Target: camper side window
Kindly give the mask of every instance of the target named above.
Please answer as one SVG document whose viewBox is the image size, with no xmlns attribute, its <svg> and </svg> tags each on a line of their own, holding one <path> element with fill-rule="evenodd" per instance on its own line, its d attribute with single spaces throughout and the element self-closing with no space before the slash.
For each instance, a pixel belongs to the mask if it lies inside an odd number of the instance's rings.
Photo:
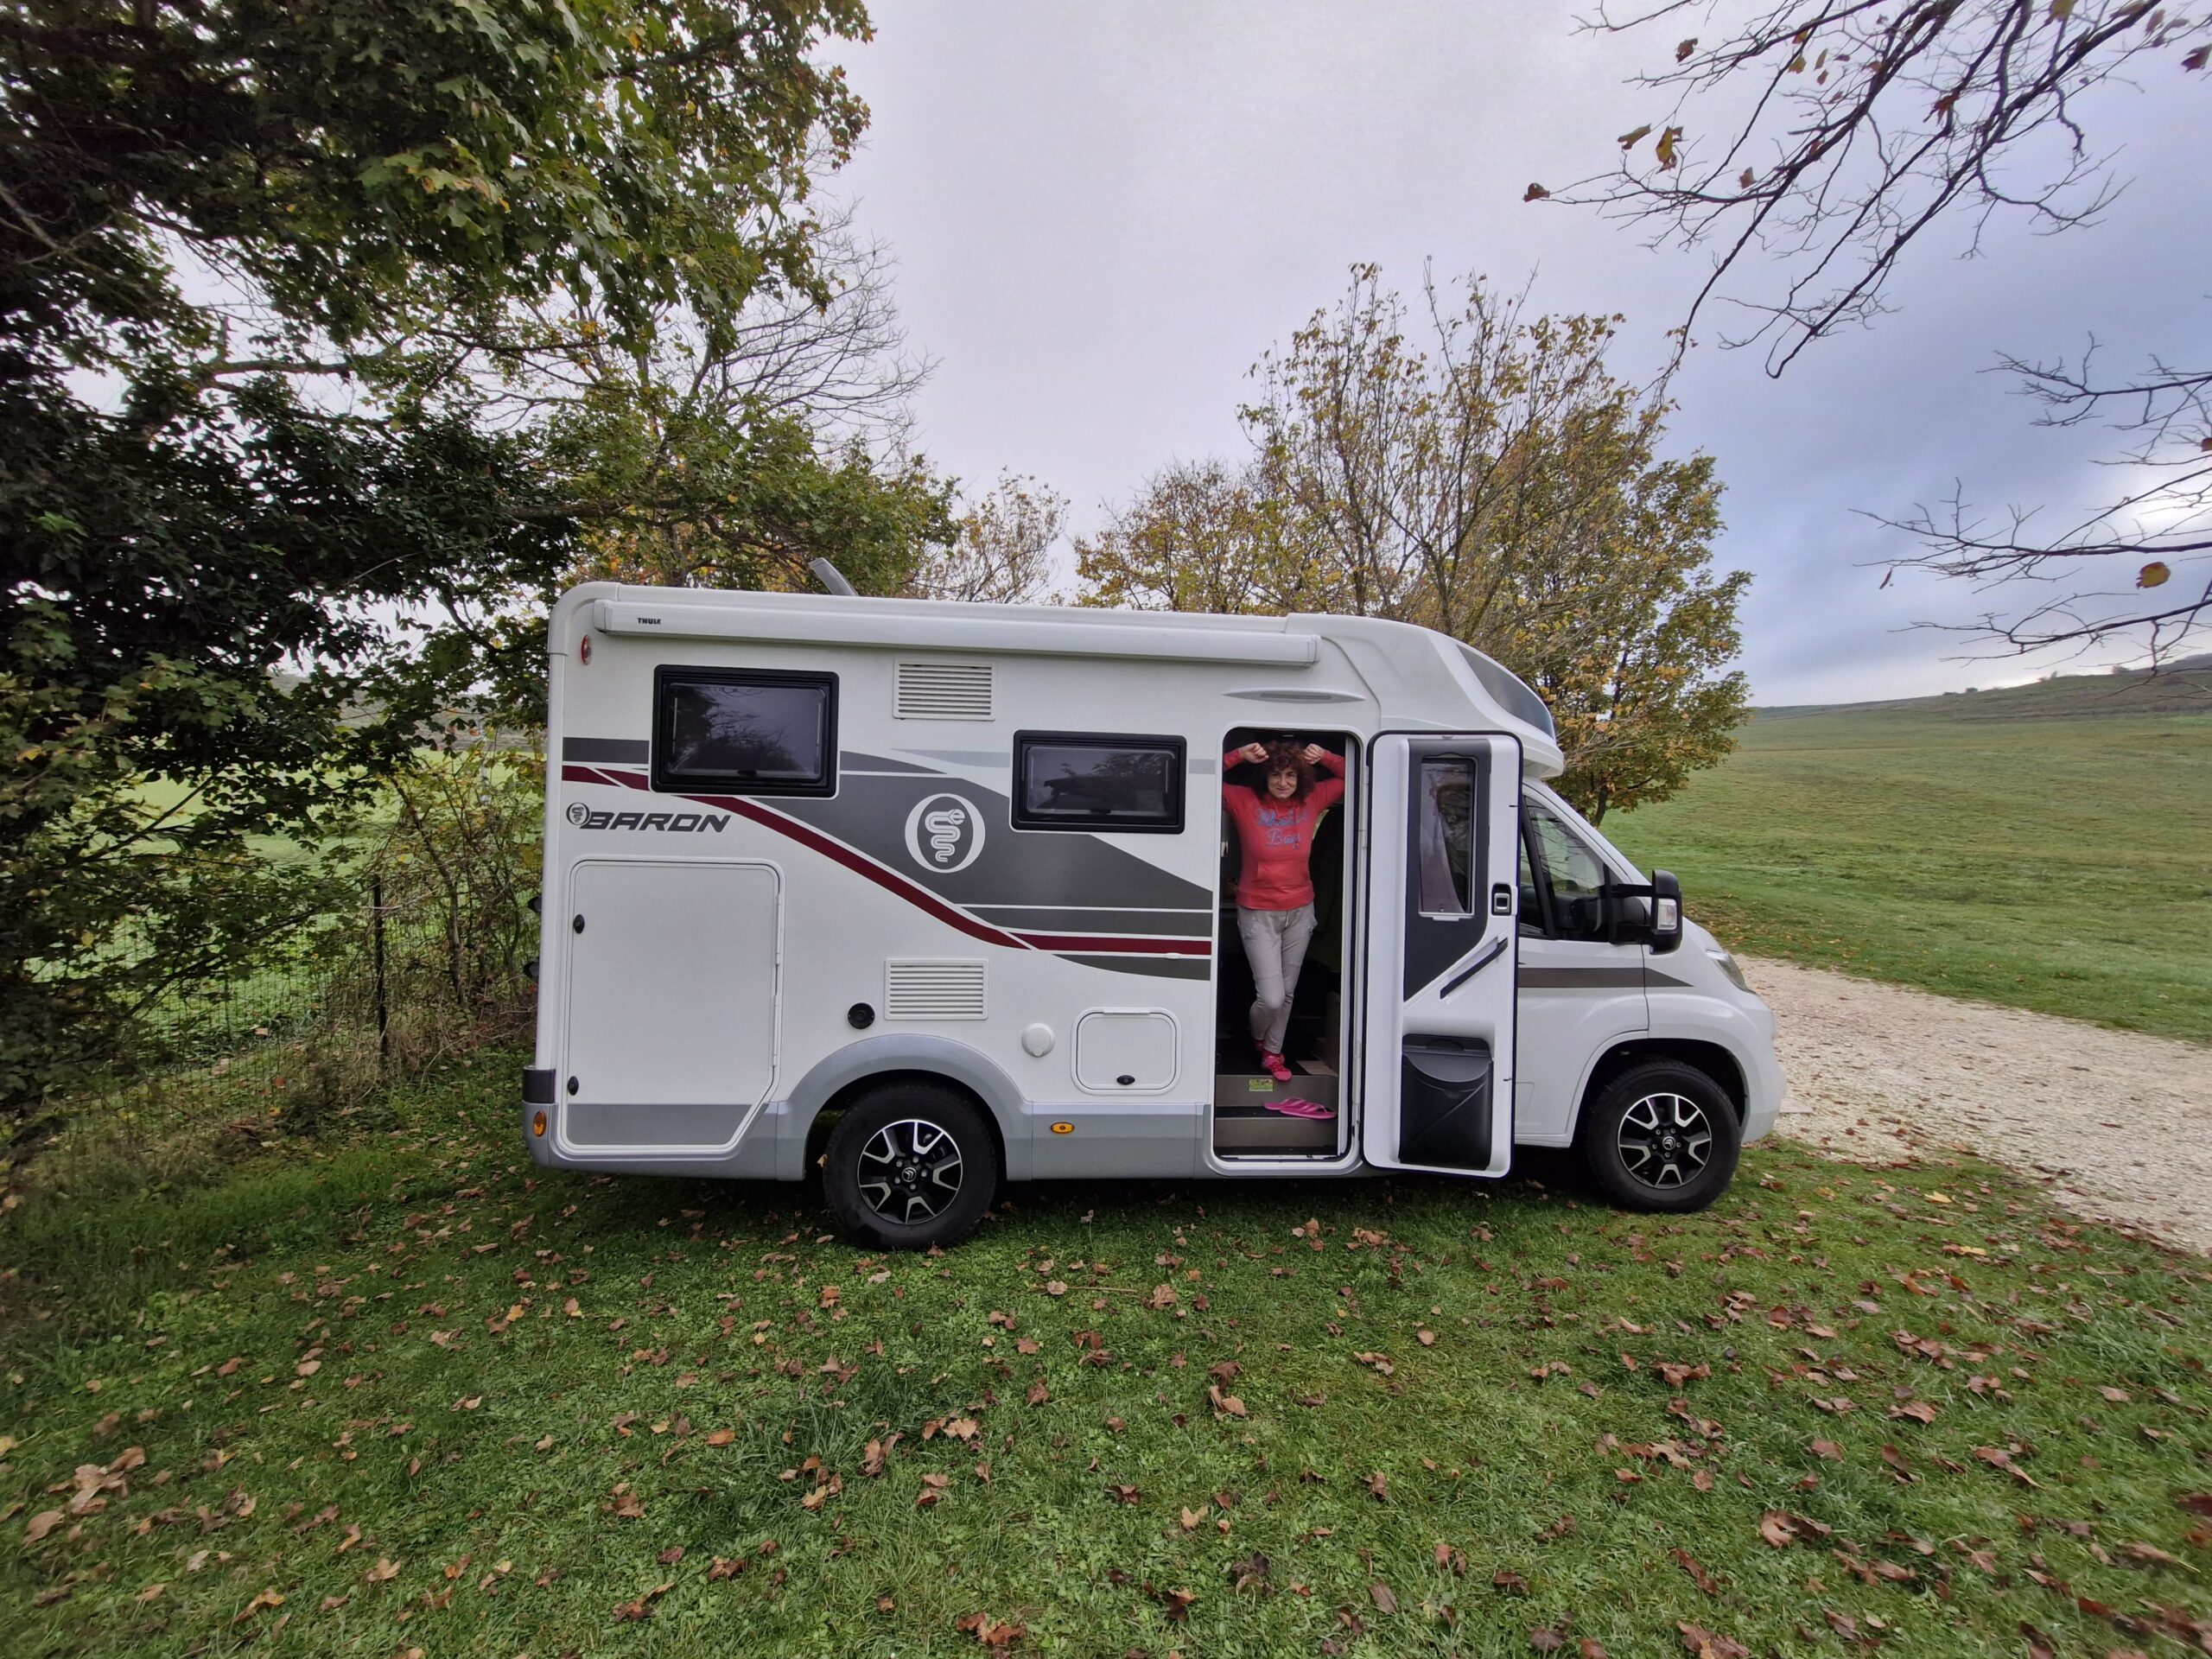
<svg viewBox="0 0 2212 1659">
<path fill-rule="evenodd" d="M 1061 733 L 1019 733 L 1015 740 L 1015 786 L 1012 820 L 1015 827 L 1032 830 L 1072 829 L 1173 833 L 1183 829 L 1185 745 L 1180 737 Z"/>
<path fill-rule="evenodd" d="M 832 675 L 664 667 L 656 670 L 652 781 L 657 791 L 707 788 L 747 794 L 830 794 L 835 791 L 836 680 Z"/>
</svg>

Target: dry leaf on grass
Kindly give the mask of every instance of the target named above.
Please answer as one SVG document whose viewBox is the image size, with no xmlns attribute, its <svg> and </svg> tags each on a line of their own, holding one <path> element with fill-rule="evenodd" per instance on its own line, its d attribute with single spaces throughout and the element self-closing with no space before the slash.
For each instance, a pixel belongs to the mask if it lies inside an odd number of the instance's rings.
<svg viewBox="0 0 2212 1659">
<path fill-rule="evenodd" d="M 613 1611 L 613 1618 L 618 1622 L 641 1621 L 652 1617 L 652 1604 L 664 1596 L 673 1587 L 672 1581 L 665 1581 L 650 1589 L 633 1600 L 618 1605 Z"/>
<path fill-rule="evenodd" d="M 54 1509 L 34 1515 L 27 1524 L 24 1537 L 25 1544 L 33 1544 L 41 1541 L 67 1519 L 67 1512 L 60 1509 Z"/>
<path fill-rule="evenodd" d="M 1698 1659 L 1750 1659 L 1750 1649 L 1733 1639 L 1708 1630 L 1693 1624 L 1682 1622 L 1676 1624 L 1688 1651 Z"/>
<path fill-rule="evenodd" d="M 1676 1546 L 1670 1552 L 1671 1558 L 1684 1569 L 1701 1592 L 1709 1596 L 1719 1594 L 1720 1586 L 1716 1578 L 1681 1547 Z"/>
<path fill-rule="evenodd" d="M 973 1634 L 980 1644 L 990 1648 L 1008 1648 L 1027 1636 L 1026 1625 L 1013 1621 L 995 1621 L 981 1612 L 966 1615 L 956 1621 L 956 1628 L 963 1632 Z"/>
<path fill-rule="evenodd" d="M 1267 1588 L 1271 1566 L 1269 1560 L 1264 1554 L 1255 1553 L 1245 1560 L 1231 1562 L 1227 1570 L 1233 1589 L 1240 1592 L 1251 1587 Z"/>
<path fill-rule="evenodd" d="M 264 1588 L 255 1595 L 240 1612 L 234 1618 L 233 1623 L 241 1623 L 263 1609 L 281 1606 L 286 1599 L 284 1596 L 272 1588 Z"/>
</svg>

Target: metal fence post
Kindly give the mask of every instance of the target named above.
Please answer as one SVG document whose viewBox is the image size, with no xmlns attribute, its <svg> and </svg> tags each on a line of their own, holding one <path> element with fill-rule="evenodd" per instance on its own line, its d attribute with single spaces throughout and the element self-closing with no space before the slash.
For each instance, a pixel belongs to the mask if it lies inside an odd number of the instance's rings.
<svg viewBox="0 0 2212 1659">
<path fill-rule="evenodd" d="M 372 875 L 371 891 L 372 918 L 372 945 L 375 1012 L 380 1075 L 388 1066 L 389 1054 L 385 928 L 384 898 L 380 875 Z"/>
</svg>

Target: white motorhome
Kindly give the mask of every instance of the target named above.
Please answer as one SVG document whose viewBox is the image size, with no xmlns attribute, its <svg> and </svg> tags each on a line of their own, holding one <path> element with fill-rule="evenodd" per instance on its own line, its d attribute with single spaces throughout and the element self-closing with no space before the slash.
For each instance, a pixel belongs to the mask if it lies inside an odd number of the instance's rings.
<svg viewBox="0 0 2212 1659">
<path fill-rule="evenodd" d="M 1685 917 L 1671 876 L 1645 877 L 1545 785 L 1562 760 L 1541 700 L 1487 657 L 1417 626 L 1325 615 L 1215 616 L 591 585 L 567 593 L 552 612 L 539 1018 L 522 1117 L 531 1155 L 548 1166 L 798 1180 L 818 1166 L 829 1200 L 855 1236 L 893 1248 L 948 1243 L 975 1226 L 1004 1179 L 1357 1175 L 1378 1169 L 1502 1176 L 1516 1145 L 1578 1148 L 1599 1188 L 1626 1207 L 1696 1209 L 1726 1187 L 1741 1145 L 1769 1132 L 1783 1094 L 1770 1014 L 1714 939 Z M 1290 1019 L 1287 1084 L 1259 1070 L 1245 1020 L 1252 992 L 1234 916 L 1236 843 L 1222 808 L 1236 748 L 1287 734 L 1342 757 L 1347 792 L 1313 837 L 1316 933 Z"/>
</svg>

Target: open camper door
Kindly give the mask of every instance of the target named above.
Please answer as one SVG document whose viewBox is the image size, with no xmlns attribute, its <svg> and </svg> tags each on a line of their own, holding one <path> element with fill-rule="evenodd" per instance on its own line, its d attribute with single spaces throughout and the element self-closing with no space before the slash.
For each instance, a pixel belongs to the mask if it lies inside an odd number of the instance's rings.
<svg viewBox="0 0 2212 1659">
<path fill-rule="evenodd" d="M 1361 1062 L 1362 1147 L 1366 1161 L 1377 1166 L 1470 1174 L 1503 1175 L 1510 1162 L 1512 1138 L 1520 747 L 1504 735 L 1381 734 L 1372 741 L 1364 1026 Z"/>
</svg>

